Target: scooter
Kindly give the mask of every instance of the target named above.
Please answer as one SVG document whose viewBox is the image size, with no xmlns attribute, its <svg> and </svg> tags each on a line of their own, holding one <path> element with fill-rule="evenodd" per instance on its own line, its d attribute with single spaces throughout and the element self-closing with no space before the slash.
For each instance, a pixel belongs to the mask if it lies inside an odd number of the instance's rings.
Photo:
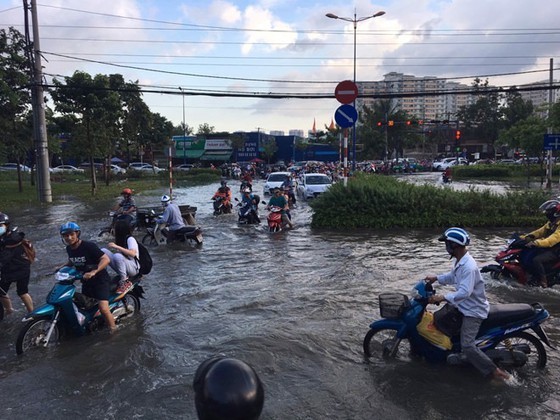
<svg viewBox="0 0 560 420">
<path fill-rule="evenodd" d="M 111 224 L 105 227 L 99 232 L 98 236 L 100 237 L 106 234 L 114 235 L 114 227 L 116 222 L 121 219 L 127 219 L 130 217 L 127 215 L 125 215 L 117 211 L 108 211 L 108 215 L 111 220 Z M 131 224 L 131 231 L 135 229 L 137 224 L 135 219 L 133 217 Z"/>
<path fill-rule="evenodd" d="M 151 222 L 151 226 L 147 228 L 147 232 L 141 241 L 145 245 L 163 245 L 167 244 L 167 237 L 169 233 L 169 230 L 165 223 L 157 223 L 155 219 Z M 202 228 L 192 225 L 187 225 L 175 232 L 175 240 L 179 241 L 179 242 L 194 241 L 196 245 L 201 245 L 203 242 Z"/>
<path fill-rule="evenodd" d="M 227 214 L 231 213 L 231 211 L 232 205 L 224 197 L 218 196 L 214 198 L 213 199 L 214 203 L 213 204 L 214 211 L 213 214 L 216 215 Z"/>
<path fill-rule="evenodd" d="M 445 184 L 451 183 L 452 181 L 451 175 L 447 175 L 444 171 L 442 174 L 442 183 Z"/>
<path fill-rule="evenodd" d="M 538 286 L 538 282 L 530 275 L 526 269 L 532 259 L 538 251 L 538 249 L 525 247 L 527 241 L 519 238 L 519 235 L 515 234 L 508 241 L 505 247 L 496 254 L 495 261 L 499 264 L 491 264 L 481 268 L 481 273 L 490 273 L 491 278 L 496 280 L 503 279 L 513 279 L 523 285 L 534 286 Z M 560 259 L 551 265 L 545 266 L 547 281 L 549 287 L 560 283 Z"/>
<path fill-rule="evenodd" d="M 234 198 L 237 203 L 238 201 L 238 224 L 243 225 L 258 224 L 260 223 L 260 219 L 258 215 L 258 204 L 260 200 L 259 196 L 254 196 L 253 202 L 257 204 L 253 204 L 249 202 L 241 202 L 236 198 Z"/>
<path fill-rule="evenodd" d="M 82 274 L 72 267 L 64 267 L 55 273 L 56 282 L 46 299 L 46 303 L 38 307 L 23 318 L 24 325 L 17 338 L 16 345 L 17 355 L 34 350 L 45 349 L 56 344 L 62 336 L 81 336 L 89 332 L 95 331 L 105 324 L 104 318 L 99 310 L 96 300 L 77 292 L 74 282 L 83 280 Z M 118 282 L 113 283 L 109 300 L 109 308 L 114 317 L 117 324 L 123 320 L 137 314 L 140 309 L 140 300 L 143 296 L 145 290 L 140 286 L 141 274 L 129 279 L 133 284 L 133 288 L 119 300 L 116 291 Z"/>
<path fill-rule="evenodd" d="M 283 223 L 282 222 L 282 207 L 272 206 L 269 213 L 267 217 L 269 232 L 278 232 L 282 230 Z"/>
<path fill-rule="evenodd" d="M 461 353 L 460 336 L 449 337 L 451 348 L 445 348 L 424 337 L 418 327 L 426 311 L 430 296 L 434 295 L 435 291 L 431 284 L 419 281 L 412 291 L 416 294 L 410 299 L 401 293 L 383 293 L 379 296 L 381 319 L 371 323 L 363 342 L 364 353 L 367 358 L 378 357 L 397 359 L 405 359 L 414 355 L 422 357 L 429 362 L 444 362 L 450 365 L 464 365 L 468 363 Z M 522 303 L 491 305 L 488 317 L 481 325 L 476 341 L 478 347 L 501 368 L 529 369 L 544 368 L 547 361 L 547 355 L 544 344 L 554 349 L 541 325 L 549 316 L 549 312 L 539 303 L 528 304 Z"/>
</svg>

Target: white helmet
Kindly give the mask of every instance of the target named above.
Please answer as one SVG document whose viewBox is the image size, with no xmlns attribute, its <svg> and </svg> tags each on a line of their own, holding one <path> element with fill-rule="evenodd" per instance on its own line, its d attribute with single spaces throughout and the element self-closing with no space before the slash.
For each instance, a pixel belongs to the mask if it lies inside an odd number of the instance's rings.
<svg viewBox="0 0 560 420">
<path fill-rule="evenodd" d="M 164 195 L 161 197 L 161 201 L 162 205 L 166 206 L 171 200 L 171 199 L 168 195 Z"/>
<path fill-rule="evenodd" d="M 251 189 L 250 188 L 246 188 L 242 190 L 244 191 L 242 192 L 247 193 L 251 193 Z"/>
</svg>

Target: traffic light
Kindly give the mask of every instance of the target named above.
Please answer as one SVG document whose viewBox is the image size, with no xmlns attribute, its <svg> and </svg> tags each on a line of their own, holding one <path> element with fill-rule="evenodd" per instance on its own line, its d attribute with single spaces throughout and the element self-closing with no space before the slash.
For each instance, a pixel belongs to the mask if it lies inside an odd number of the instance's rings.
<svg viewBox="0 0 560 420">
<path fill-rule="evenodd" d="M 394 121 L 393 120 L 389 120 L 388 122 L 388 126 L 394 126 Z"/>
<path fill-rule="evenodd" d="M 456 130 L 455 135 L 456 140 L 459 141 L 461 138 L 461 132 L 460 130 Z"/>
<path fill-rule="evenodd" d="M 409 120 L 407 120 L 406 123 L 407 126 L 410 126 L 413 122 Z"/>
<path fill-rule="evenodd" d="M 424 121 L 423 120 L 419 120 L 418 123 L 419 125 L 423 125 L 424 123 Z"/>
<path fill-rule="evenodd" d="M 379 121 L 376 123 L 377 127 L 382 127 L 384 125 L 382 121 Z"/>
</svg>

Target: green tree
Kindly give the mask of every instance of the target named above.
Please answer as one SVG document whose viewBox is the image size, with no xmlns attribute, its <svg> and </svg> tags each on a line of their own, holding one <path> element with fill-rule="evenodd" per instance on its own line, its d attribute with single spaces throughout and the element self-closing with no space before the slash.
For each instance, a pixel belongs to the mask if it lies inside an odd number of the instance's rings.
<svg viewBox="0 0 560 420">
<path fill-rule="evenodd" d="M 262 137 L 261 140 L 262 154 L 266 157 L 267 161 L 267 163 L 270 163 L 270 161 L 274 155 L 275 155 L 278 150 L 278 145 L 277 147 L 276 141 L 274 137 L 265 137 L 267 138 Z"/>
<path fill-rule="evenodd" d="M 497 92 L 490 92 L 490 87 L 487 80 L 483 82 L 477 77 L 473 83 L 473 87 L 478 98 L 474 104 L 461 107 L 457 113 L 457 117 L 462 123 L 467 136 L 476 138 L 486 143 L 493 149 L 503 122 L 502 120 L 503 110 L 500 106 L 500 94 Z"/>
<path fill-rule="evenodd" d="M 534 111 L 534 107 L 532 101 L 524 99 L 516 88 L 510 88 L 505 95 L 505 104 L 501 107 L 501 111 L 503 118 L 503 127 L 507 129 L 532 115 Z"/>
<path fill-rule="evenodd" d="M 118 75 L 109 76 L 98 74 L 93 78 L 88 73 L 77 71 L 70 77 L 65 77 L 64 83 L 54 79 L 55 89 L 51 92 L 55 105 L 56 110 L 61 114 L 72 115 L 76 116 L 76 124 L 63 154 L 81 159 L 86 158 L 90 161 L 92 194 L 95 194 L 97 187 L 96 173 L 93 163 L 96 156 L 109 156 L 113 154 L 116 142 L 120 135 L 120 127 L 122 115 L 121 99 L 119 93 L 114 89 L 122 83 Z"/>
<path fill-rule="evenodd" d="M 517 122 L 511 127 L 500 132 L 499 138 L 496 144 L 513 148 L 521 148 L 530 156 L 538 156 L 542 153 L 543 147 L 543 139 L 546 132 L 546 121 L 534 115 Z"/>
<path fill-rule="evenodd" d="M 26 44 L 23 35 L 18 31 L 11 27 L 7 31 L 0 28 L 0 147 L 0 153 L 3 159 L 12 159 L 19 163 L 25 162 L 25 156 L 32 150 L 32 121 L 30 111 L 31 93 L 29 89 L 30 68 L 29 63 L 25 55 Z M 18 167 L 18 184 L 19 192 L 23 191 L 21 173 Z"/>
<path fill-rule="evenodd" d="M 205 137 L 209 135 L 214 133 L 215 127 L 213 126 L 211 126 L 207 123 L 203 123 L 205 124 L 200 124 L 198 128 L 197 135 L 200 136 Z"/>
</svg>

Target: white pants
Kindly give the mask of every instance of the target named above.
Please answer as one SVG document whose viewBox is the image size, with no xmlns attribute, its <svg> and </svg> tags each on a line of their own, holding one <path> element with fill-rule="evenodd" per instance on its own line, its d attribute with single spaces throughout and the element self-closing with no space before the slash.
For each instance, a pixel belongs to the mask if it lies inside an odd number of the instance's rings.
<svg viewBox="0 0 560 420">
<path fill-rule="evenodd" d="M 109 250 L 105 248 L 102 248 L 102 251 L 109 257 L 110 261 L 110 266 L 120 277 L 119 283 L 128 278 L 137 275 L 139 271 L 139 267 L 137 262 L 135 258 L 126 258 L 123 254 L 119 253 L 114 253 Z"/>
</svg>

